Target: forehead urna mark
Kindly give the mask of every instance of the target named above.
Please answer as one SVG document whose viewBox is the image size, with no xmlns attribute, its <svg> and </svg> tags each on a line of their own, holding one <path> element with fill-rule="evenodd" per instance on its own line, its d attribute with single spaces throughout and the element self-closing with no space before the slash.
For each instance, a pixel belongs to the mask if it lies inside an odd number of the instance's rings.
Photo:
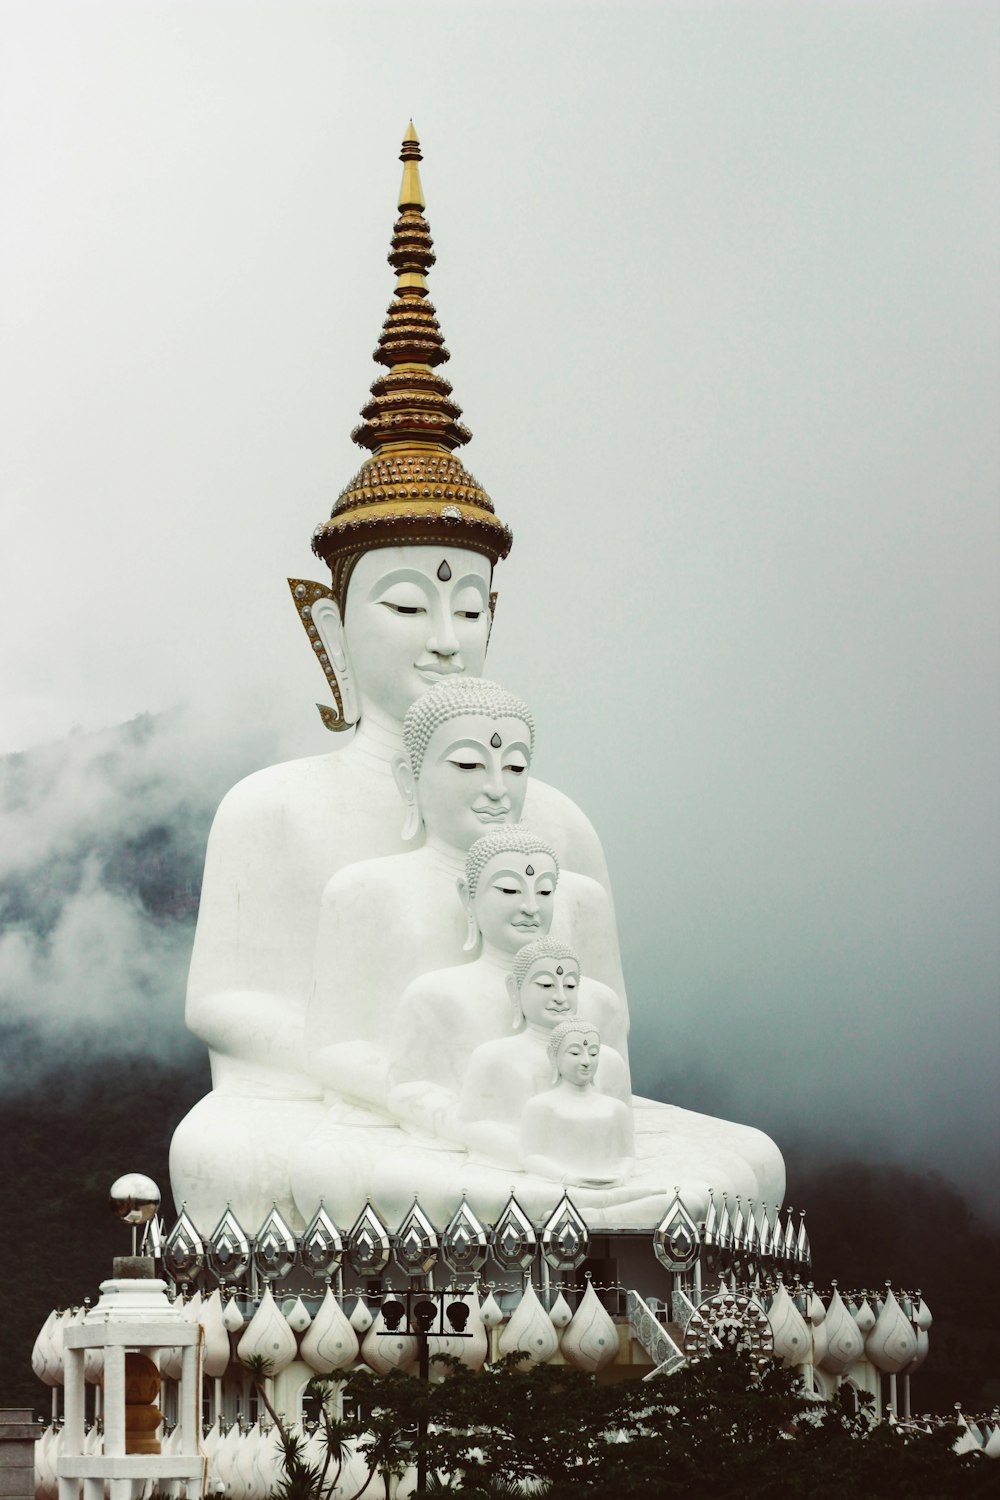
<svg viewBox="0 0 1000 1500">
<path fill-rule="evenodd" d="M 556 969 L 557 975 L 563 975 L 564 971 L 563 966 L 559 965 Z"/>
<path fill-rule="evenodd" d="M 526 874 L 529 876 L 533 876 L 535 872 L 533 866 L 529 864 L 526 868 Z"/>
<path fill-rule="evenodd" d="M 452 571 L 448 562 L 445 558 L 440 564 L 437 573 L 438 580 L 447 581 L 451 579 L 452 575 Z"/>
<path fill-rule="evenodd" d="M 501 748 L 502 740 L 498 732 L 494 732 L 491 738 L 490 743 L 493 748 Z"/>
</svg>

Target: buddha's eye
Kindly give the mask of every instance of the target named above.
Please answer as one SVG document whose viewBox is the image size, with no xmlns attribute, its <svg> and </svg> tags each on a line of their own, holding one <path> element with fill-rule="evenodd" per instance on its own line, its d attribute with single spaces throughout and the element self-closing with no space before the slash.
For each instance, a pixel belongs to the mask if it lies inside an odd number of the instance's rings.
<svg viewBox="0 0 1000 1500">
<path fill-rule="evenodd" d="M 536 892 L 539 897 L 549 897 L 553 895 L 554 891 L 554 887 L 549 884 L 538 887 Z"/>
<path fill-rule="evenodd" d="M 524 764 L 516 763 L 509 763 L 503 767 L 503 771 L 518 775 L 523 774 L 527 768 Z"/>
<path fill-rule="evenodd" d="M 497 885 L 494 888 L 501 893 L 505 895 L 511 896 L 519 894 L 519 888 L 515 886 Z"/>
<path fill-rule="evenodd" d="M 479 761 L 468 761 L 452 760 L 450 763 L 459 769 L 466 772 L 481 770 L 485 770 L 485 766 L 483 762 Z"/>
<path fill-rule="evenodd" d="M 571 990 L 575 989 L 577 986 L 577 979 L 567 976 L 564 981 L 564 987 Z"/>
<path fill-rule="evenodd" d="M 476 621 L 482 616 L 482 611 L 460 610 L 456 612 L 456 617 L 470 621 Z"/>
<path fill-rule="evenodd" d="M 418 606 L 397 604 L 387 600 L 382 601 L 385 607 L 397 615 L 408 616 L 414 616 L 422 614 L 426 614 L 426 608 L 422 606 Z"/>
<path fill-rule="evenodd" d="M 553 985 L 551 980 L 541 979 L 537 979 L 535 982 L 538 987 L 544 989 L 551 989 Z"/>
</svg>

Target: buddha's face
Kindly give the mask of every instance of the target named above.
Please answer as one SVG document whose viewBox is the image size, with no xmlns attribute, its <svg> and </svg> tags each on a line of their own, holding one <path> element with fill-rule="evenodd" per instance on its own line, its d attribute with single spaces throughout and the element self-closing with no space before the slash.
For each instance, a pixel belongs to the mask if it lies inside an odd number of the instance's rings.
<svg viewBox="0 0 1000 1500">
<path fill-rule="evenodd" d="M 482 674 L 489 631 L 489 590 L 492 567 L 485 556 L 467 549 L 412 545 L 373 549 L 359 557 L 349 580 L 343 625 L 344 644 L 362 715 L 376 711 L 400 722 L 411 704 L 428 689 L 454 673 Z"/>
<path fill-rule="evenodd" d="M 557 881 L 557 868 L 551 856 L 544 853 L 527 854 L 511 851 L 501 851 L 490 860 L 481 871 L 472 904 L 473 917 L 484 940 L 495 948 L 507 953 L 517 953 L 528 941 L 548 934 L 551 926 Z"/>
<path fill-rule="evenodd" d="M 418 778 L 413 784 L 417 807 L 428 837 L 465 853 L 478 838 L 497 824 L 519 821 L 527 789 L 531 737 L 528 725 L 516 718 L 493 719 L 484 715 L 466 714 L 447 720 L 433 731 L 425 751 Z"/>
<path fill-rule="evenodd" d="M 570 959 L 543 957 L 530 966 L 519 990 L 520 1006 L 527 1024 L 549 1030 L 576 1013 L 580 975 L 579 967 Z"/>
<path fill-rule="evenodd" d="M 559 1076 L 576 1087 L 588 1087 L 594 1080 L 600 1057 L 600 1043 L 594 1032 L 570 1032 L 560 1042 L 556 1056 L 556 1066 Z"/>
</svg>

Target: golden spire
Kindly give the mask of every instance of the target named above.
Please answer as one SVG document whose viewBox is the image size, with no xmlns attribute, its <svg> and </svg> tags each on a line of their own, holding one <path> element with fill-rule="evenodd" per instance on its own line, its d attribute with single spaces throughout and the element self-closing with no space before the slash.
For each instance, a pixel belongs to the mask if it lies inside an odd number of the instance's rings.
<svg viewBox="0 0 1000 1500">
<path fill-rule="evenodd" d="M 334 593 L 342 592 L 343 564 L 362 551 L 378 546 L 418 543 L 466 546 L 484 553 L 495 562 L 509 553 L 510 530 L 496 517 L 488 495 L 452 454 L 473 436 L 460 419 L 462 410 L 451 398 L 452 386 L 436 369 L 450 358 L 432 304 L 428 299 L 426 274 L 435 262 L 418 165 L 422 157 L 412 120 L 403 139 L 400 157 L 403 169 L 396 223 L 388 259 L 398 279 L 373 359 L 385 369 L 371 385 L 371 396 L 361 411 L 363 421 L 350 436 L 372 455 L 340 495 L 329 520 L 314 532 L 313 550 L 327 561 L 334 573 Z"/>
</svg>

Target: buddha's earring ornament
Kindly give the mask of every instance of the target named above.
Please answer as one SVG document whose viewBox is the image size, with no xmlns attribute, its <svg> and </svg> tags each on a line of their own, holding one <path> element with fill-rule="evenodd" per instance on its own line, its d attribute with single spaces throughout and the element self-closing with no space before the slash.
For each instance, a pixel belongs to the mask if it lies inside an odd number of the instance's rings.
<svg viewBox="0 0 1000 1500">
<path fill-rule="evenodd" d="M 463 947 L 463 952 L 472 952 L 478 949 L 480 936 L 478 924 L 470 906 L 467 912 L 467 935 Z"/>
<path fill-rule="evenodd" d="M 414 794 L 407 798 L 404 819 L 401 831 L 401 837 L 406 842 L 412 841 L 420 831 L 422 821 Z"/>
<path fill-rule="evenodd" d="M 313 620 L 313 606 L 320 600 L 328 600 L 335 603 L 335 596 L 329 587 L 311 580 L 288 578 L 288 583 L 295 608 L 313 650 L 326 678 L 334 700 L 335 708 L 322 704 L 315 705 L 326 728 L 334 732 L 341 732 L 352 729 L 357 718 L 351 711 L 354 695 L 346 658 L 342 652 L 333 660 Z"/>
</svg>

